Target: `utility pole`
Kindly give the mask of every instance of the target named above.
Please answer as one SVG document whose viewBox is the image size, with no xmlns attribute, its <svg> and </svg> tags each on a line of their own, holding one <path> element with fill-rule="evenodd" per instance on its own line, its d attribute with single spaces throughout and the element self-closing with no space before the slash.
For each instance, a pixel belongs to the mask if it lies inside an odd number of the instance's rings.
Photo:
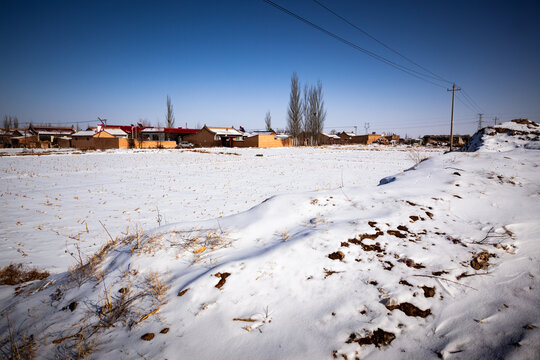
<svg viewBox="0 0 540 360">
<path fill-rule="evenodd" d="M 354 129 L 355 135 L 357 135 L 357 126 L 354 126 L 355 131 Z"/>
<path fill-rule="evenodd" d="M 478 130 L 482 129 L 482 121 L 483 113 L 478 113 L 479 118 L 478 123 Z"/>
<path fill-rule="evenodd" d="M 458 91 L 461 90 L 458 86 L 457 89 L 454 82 L 452 89 L 447 89 L 447 91 L 452 91 L 452 103 L 451 118 L 450 137 L 450 151 L 452 151 L 453 145 L 453 134 L 454 114 L 454 107 L 455 93 L 456 89 Z"/>
<path fill-rule="evenodd" d="M 498 119 L 498 117 L 494 117 L 493 121 L 494 119 L 494 125 L 497 125 Z"/>
<path fill-rule="evenodd" d="M 370 123 L 365 123 L 364 126 L 366 133 L 367 134 L 369 134 Z"/>
</svg>

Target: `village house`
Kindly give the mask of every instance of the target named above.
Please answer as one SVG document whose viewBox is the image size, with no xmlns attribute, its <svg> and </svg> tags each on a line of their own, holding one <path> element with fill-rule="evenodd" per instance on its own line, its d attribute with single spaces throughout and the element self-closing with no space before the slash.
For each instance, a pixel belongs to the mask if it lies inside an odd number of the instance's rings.
<svg viewBox="0 0 540 360">
<path fill-rule="evenodd" d="M 352 143 L 352 139 L 357 135 L 351 132 L 346 132 L 344 131 L 337 134 L 340 139 L 341 139 L 341 143 L 346 144 L 350 144 Z"/>
<path fill-rule="evenodd" d="M 330 145 L 337 144 L 341 143 L 342 140 L 341 139 L 338 135 L 334 134 L 321 133 L 319 138 L 320 144 L 325 145 Z"/>
<path fill-rule="evenodd" d="M 259 148 L 282 147 L 289 147 L 293 145 L 293 139 L 287 135 L 277 135 L 274 131 L 268 132 L 244 133 L 242 140 L 233 140 L 233 147 L 255 147 Z"/>
<path fill-rule="evenodd" d="M 143 140 L 160 141 L 173 141 L 178 144 L 183 141 L 186 136 L 197 133 L 200 129 L 176 128 L 150 127 L 148 127 L 142 130 L 142 136 Z"/>
<path fill-rule="evenodd" d="M 201 130 L 194 134 L 185 136 L 184 140 L 200 147 L 232 147 L 234 141 L 242 141 L 244 138 L 243 133 L 233 127 L 228 128 L 226 127 L 209 127 L 205 125 Z"/>
<path fill-rule="evenodd" d="M 79 149 L 91 150 L 102 149 L 100 150 L 110 149 L 129 148 L 129 143 L 127 135 L 123 130 L 115 128 L 106 128 L 100 131 L 90 130 L 77 132 L 72 135 L 72 146 Z"/>
<path fill-rule="evenodd" d="M 38 126 L 30 125 L 28 131 L 33 135 L 37 136 L 38 142 L 42 143 L 42 147 L 50 147 L 57 144 L 58 138 L 63 137 L 68 137 L 77 132 L 71 127 L 62 127 L 42 126 Z M 47 144 L 47 146 L 43 146 L 43 143 Z"/>
</svg>

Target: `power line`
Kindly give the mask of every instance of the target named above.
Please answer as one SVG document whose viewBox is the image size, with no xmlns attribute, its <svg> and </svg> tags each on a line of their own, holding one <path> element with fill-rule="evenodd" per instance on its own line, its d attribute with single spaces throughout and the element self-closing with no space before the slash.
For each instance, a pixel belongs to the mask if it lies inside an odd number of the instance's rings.
<svg viewBox="0 0 540 360">
<path fill-rule="evenodd" d="M 376 38 L 358 26 L 329 8 L 317 0 L 312 0 L 318 5 L 334 15 L 348 24 L 361 32 L 387 49 L 391 51 L 410 63 L 425 71 L 434 76 L 435 79 L 451 84 L 452 82 L 440 76 L 407 57 L 398 51 L 392 48 Z"/>
<path fill-rule="evenodd" d="M 463 90 L 463 92 L 462 90 L 464 96 L 470 100 L 475 106 L 477 108 L 481 111 L 479 112 L 484 112 L 482 108 L 476 103 L 468 93 Z"/>
<path fill-rule="evenodd" d="M 396 63 L 359 46 L 334 33 L 329 31 L 299 15 L 281 6 L 270 0 L 262 0 L 265 2 L 279 10 L 314 28 L 339 41 L 357 50 L 362 52 L 371 57 L 419 79 L 445 89 L 446 87 L 425 78 L 431 78 L 440 81 L 442 81 L 432 76 L 424 74 Z"/>
<path fill-rule="evenodd" d="M 76 124 L 89 123 L 98 122 L 98 120 L 91 120 L 87 121 L 78 121 L 58 122 L 51 122 L 43 121 L 37 122 L 33 121 L 19 122 L 21 124 L 35 124 L 33 125 L 42 124 L 60 125 L 71 124 Z"/>
<path fill-rule="evenodd" d="M 466 102 L 464 101 L 459 97 L 457 97 L 458 101 L 459 101 L 464 105 L 470 110 L 474 113 L 476 113 L 479 111 L 475 109 L 470 105 Z"/>
</svg>

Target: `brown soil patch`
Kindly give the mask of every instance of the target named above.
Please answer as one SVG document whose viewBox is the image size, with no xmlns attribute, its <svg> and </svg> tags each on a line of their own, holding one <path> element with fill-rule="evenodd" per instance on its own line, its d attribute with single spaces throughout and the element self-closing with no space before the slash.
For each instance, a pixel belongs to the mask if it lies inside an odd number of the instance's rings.
<svg viewBox="0 0 540 360">
<path fill-rule="evenodd" d="M 423 287 L 419 287 L 424 291 L 424 297 L 429 298 L 429 297 L 433 297 L 435 294 L 435 287 L 421 286 Z"/>
<path fill-rule="evenodd" d="M 411 287 L 412 287 L 414 286 L 407 281 L 402 279 L 399 282 L 399 284 L 405 285 Z"/>
<path fill-rule="evenodd" d="M 218 273 L 214 275 L 219 278 L 220 278 L 219 282 L 214 286 L 219 289 L 225 284 L 226 280 L 226 278 L 230 276 L 232 274 L 225 272 L 223 273 Z"/>
<path fill-rule="evenodd" d="M 490 254 L 490 253 L 486 251 L 482 251 L 482 252 L 475 256 L 470 263 L 471 267 L 476 270 L 485 270 L 490 264 L 489 265 L 489 260 L 490 258 L 495 256 L 494 254 Z"/>
<path fill-rule="evenodd" d="M 424 318 L 431 314 L 431 313 L 430 309 L 422 310 L 410 303 L 406 302 L 395 305 L 388 305 L 385 307 L 391 311 L 397 309 L 403 312 L 408 316 L 420 317 Z"/>
<path fill-rule="evenodd" d="M 515 119 L 510 121 L 518 124 L 527 125 L 539 126 L 538 125 L 538 124 L 534 122 L 530 121 L 527 119 Z"/>
<path fill-rule="evenodd" d="M 189 291 L 189 288 L 187 288 L 183 290 L 179 292 L 178 292 L 177 296 L 181 297 L 182 296 L 188 291 Z"/>
<path fill-rule="evenodd" d="M 375 228 L 377 223 L 378 222 L 373 221 L 369 221 L 368 224 L 370 227 Z"/>
<path fill-rule="evenodd" d="M 400 225 L 396 228 L 401 231 L 409 232 L 408 228 L 406 228 L 408 227 L 404 225 Z"/>
<path fill-rule="evenodd" d="M 410 201 L 406 201 L 406 203 L 412 206 L 418 206 L 418 205 Z"/>
<path fill-rule="evenodd" d="M 349 344 L 355 342 L 362 346 L 363 345 L 370 345 L 370 344 L 374 345 L 378 348 L 389 345 L 396 337 L 393 333 L 385 331 L 379 328 L 369 335 L 365 337 L 358 337 L 355 333 L 351 333 L 348 340 L 345 342 Z"/>
<path fill-rule="evenodd" d="M 160 331 L 161 334 L 165 334 L 169 332 L 169 328 L 165 328 Z"/>
<path fill-rule="evenodd" d="M 443 270 L 441 271 L 432 272 L 432 275 L 436 276 L 440 276 L 444 274 L 448 274 L 450 272 L 446 271 Z"/>
<path fill-rule="evenodd" d="M 367 239 L 374 240 L 380 236 L 381 236 L 385 234 L 381 231 L 379 230 L 374 234 L 367 234 L 369 233 L 359 234 L 358 236 L 359 240 L 362 240 Z"/>
<path fill-rule="evenodd" d="M 394 266 L 390 261 L 385 261 L 384 260 L 383 265 L 384 270 L 391 271 Z"/>
<path fill-rule="evenodd" d="M 29 268 L 22 264 L 11 264 L 1 269 L 0 270 L 0 285 L 14 285 L 30 281 L 37 280 L 42 280 L 48 277 L 50 273 L 46 271 L 40 271 L 34 268 Z"/>
<path fill-rule="evenodd" d="M 428 211 L 425 211 L 426 215 L 430 217 L 430 219 L 432 219 L 434 215 L 434 214 Z"/>
<path fill-rule="evenodd" d="M 143 335 L 142 334 L 141 339 L 147 341 L 151 341 L 154 337 L 155 336 L 154 333 L 147 333 Z"/>
<path fill-rule="evenodd" d="M 410 259 L 406 258 L 408 259 L 403 260 L 403 261 L 408 267 L 412 267 L 416 269 L 421 269 L 426 267 L 420 263 L 416 263 L 414 260 Z"/>
<path fill-rule="evenodd" d="M 414 216 L 409 216 L 409 217 L 411 220 L 411 222 L 414 222 L 419 220 L 419 218 L 420 217 L 416 216 L 412 215 Z"/>
<path fill-rule="evenodd" d="M 332 253 L 328 255 L 328 259 L 329 258 L 333 260 L 343 260 L 345 256 L 341 251 L 337 251 L 337 252 Z"/>
<path fill-rule="evenodd" d="M 341 242 L 341 246 L 344 247 L 349 247 L 349 243 L 347 242 Z"/>
<path fill-rule="evenodd" d="M 323 269 L 325 273 L 325 277 L 324 277 L 325 279 L 332 275 L 337 273 L 341 273 L 343 271 L 337 271 L 329 270 L 325 268 Z"/>
<path fill-rule="evenodd" d="M 400 238 L 406 238 L 407 236 L 408 235 L 404 234 L 397 230 L 387 230 L 387 233 L 390 235 Z"/>
<path fill-rule="evenodd" d="M 363 244 L 362 239 L 349 239 L 348 241 L 353 244 L 358 245 L 360 245 L 364 251 L 372 251 L 383 252 L 383 250 L 380 246 L 380 244 L 378 241 L 376 244 L 372 245 Z"/>
</svg>

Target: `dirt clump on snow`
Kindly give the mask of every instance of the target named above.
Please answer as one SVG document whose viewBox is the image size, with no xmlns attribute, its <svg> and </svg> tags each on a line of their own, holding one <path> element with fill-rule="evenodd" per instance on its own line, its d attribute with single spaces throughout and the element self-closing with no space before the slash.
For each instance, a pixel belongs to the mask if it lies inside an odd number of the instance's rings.
<svg viewBox="0 0 540 360">
<path fill-rule="evenodd" d="M 167 334 L 169 332 L 169 328 L 167 327 L 165 328 L 164 328 L 159 332 L 162 334 Z"/>
<path fill-rule="evenodd" d="M 400 225 L 396 228 L 401 231 L 410 232 L 408 228 L 406 228 L 408 227 L 404 225 Z"/>
<path fill-rule="evenodd" d="M 435 294 L 435 287 L 421 286 L 423 287 L 419 287 L 424 291 L 424 297 L 429 298 L 429 297 L 433 297 Z"/>
<path fill-rule="evenodd" d="M 23 265 L 24 264 L 11 264 L 0 269 L 0 285 L 15 285 L 35 280 L 42 280 L 48 277 L 50 273 L 46 271 L 40 271 L 34 268 L 30 268 Z"/>
<path fill-rule="evenodd" d="M 424 318 L 431 314 L 431 310 L 430 309 L 422 310 L 410 303 L 406 302 L 395 305 L 386 305 L 386 308 L 391 311 L 397 309 L 401 311 L 407 315 L 408 316 L 420 317 Z"/>
<path fill-rule="evenodd" d="M 360 245 L 364 251 L 370 251 L 383 252 L 383 250 L 380 246 L 380 245 L 379 241 L 372 245 L 362 243 L 362 239 L 357 239 L 355 238 L 347 240 L 351 243 L 356 245 Z M 366 234 L 361 234 L 364 235 Z"/>
<path fill-rule="evenodd" d="M 387 233 L 390 235 L 400 238 L 406 238 L 407 236 L 408 235 L 404 234 L 397 230 L 387 230 Z"/>
<path fill-rule="evenodd" d="M 369 345 L 371 344 L 378 348 L 389 345 L 396 337 L 393 333 L 385 331 L 379 328 L 370 334 L 364 337 L 358 337 L 356 333 L 351 333 L 346 343 L 349 344 L 355 342 L 362 346 L 363 345 Z"/>
<path fill-rule="evenodd" d="M 147 341 L 151 341 L 154 337 L 155 336 L 154 333 L 147 333 L 143 335 L 142 334 L 141 339 Z"/>
<path fill-rule="evenodd" d="M 340 251 L 336 251 L 338 252 L 334 252 L 328 255 L 328 259 L 329 258 L 333 260 L 340 260 L 340 261 L 344 259 L 345 255 Z"/>
<path fill-rule="evenodd" d="M 187 289 L 182 290 L 179 292 L 178 292 L 177 296 L 180 297 L 184 295 L 188 290 L 189 292 L 189 288 L 185 288 Z"/>
<path fill-rule="evenodd" d="M 473 258 L 470 263 L 471 267 L 476 270 L 484 270 L 490 265 L 489 260 L 490 258 L 496 256 L 484 250 L 480 253 L 473 257 Z"/>
<path fill-rule="evenodd" d="M 414 286 L 407 281 L 402 279 L 399 282 L 399 284 L 405 285 L 411 287 L 412 287 Z"/>
<path fill-rule="evenodd" d="M 405 263 L 407 267 L 412 267 L 416 269 L 421 269 L 426 267 L 420 263 L 418 263 L 413 260 L 409 258 L 407 258 L 403 260 L 400 260 Z"/>
<path fill-rule="evenodd" d="M 376 227 L 377 222 L 373 221 L 368 221 L 368 225 L 373 228 L 377 228 Z"/>
<path fill-rule="evenodd" d="M 215 276 L 221 279 L 219 281 L 215 286 L 215 287 L 219 289 L 225 284 L 226 280 L 226 278 L 230 276 L 232 274 L 225 272 L 223 273 L 216 273 Z"/>
</svg>

